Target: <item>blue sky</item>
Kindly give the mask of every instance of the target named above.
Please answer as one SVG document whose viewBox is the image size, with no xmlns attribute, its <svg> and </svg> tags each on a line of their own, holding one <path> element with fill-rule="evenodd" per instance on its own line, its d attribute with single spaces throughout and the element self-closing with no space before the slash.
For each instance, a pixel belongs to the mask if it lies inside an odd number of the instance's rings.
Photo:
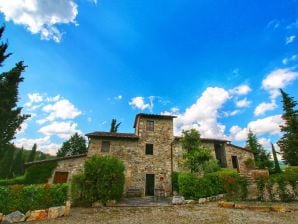
<svg viewBox="0 0 298 224">
<path fill-rule="evenodd" d="M 108 131 L 112 117 L 121 122 L 120 132 L 133 132 L 134 117 L 138 113 L 174 114 L 178 116 L 175 122 L 175 134 L 179 135 L 182 129 L 197 128 L 206 137 L 230 139 L 233 143 L 243 146 L 249 128 L 257 134 L 262 144 L 267 148 L 270 141 L 275 143 L 281 136 L 279 126 L 282 122 L 281 116 L 282 110 L 278 89 L 282 88 L 298 100 L 298 0 L 280 1 L 225 1 L 171 1 L 79 0 L 40 1 L 32 0 L 6 1 L 0 0 L 0 21 L 6 23 L 5 39 L 9 39 L 9 50 L 14 53 L 6 62 L 2 70 L 6 70 L 19 60 L 24 60 L 28 67 L 24 74 L 25 80 L 20 87 L 20 98 L 19 105 L 24 107 L 23 111 L 32 115 L 15 139 L 15 144 L 29 148 L 36 142 L 41 150 L 53 154 L 70 135 L 77 131 L 83 134 L 94 131 Z"/>
</svg>

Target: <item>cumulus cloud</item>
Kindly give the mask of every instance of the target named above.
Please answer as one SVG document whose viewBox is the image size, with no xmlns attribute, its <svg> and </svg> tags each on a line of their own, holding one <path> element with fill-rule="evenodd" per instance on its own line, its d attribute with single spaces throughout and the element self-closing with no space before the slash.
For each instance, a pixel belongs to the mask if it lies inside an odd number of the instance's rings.
<svg viewBox="0 0 298 224">
<path fill-rule="evenodd" d="M 132 98 L 130 102 L 129 101 L 129 105 L 133 107 L 134 108 L 136 108 L 142 110 L 149 109 L 151 112 L 154 106 L 153 102 L 154 98 L 153 96 L 148 97 L 149 102 L 147 103 L 145 102 L 145 98 L 141 96 L 137 96 L 137 97 Z"/>
<path fill-rule="evenodd" d="M 283 88 L 291 83 L 296 79 L 298 78 L 298 72 L 292 70 L 288 68 L 283 68 L 285 69 L 277 69 L 268 74 L 264 80 L 262 82 L 262 88 L 269 92 L 270 94 L 272 99 L 275 99 L 280 94 L 279 91 L 280 88 Z"/>
<path fill-rule="evenodd" d="M 237 95 L 244 95 L 248 94 L 251 90 L 251 88 L 247 85 L 243 84 L 243 85 L 238 86 L 228 91 L 232 94 Z"/>
<path fill-rule="evenodd" d="M 286 37 L 286 44 L 290 44 L 290 43 L 294 42 L 294 41 L 296 37 L 295 35 L 291 35 L 291 36 Z"/>
<path fill-rule="evenodd" d="M 284 124 L 284 120 L 282 119 L 281 115 L 273 115 L 275 116 L 270 116 L 265 118 L 252 121 L 248 123 L 247 127 L 243 128 L 242 128 L 237 125 L 231 127 L 230 130 L 230 139 L 232 140 L 239 141 L 246 140 L 247 138 L 248 131 L 250 130 L 254 133 L 259 135 L 268 134 L 280 134 L 280 125 Z"/>
<path fill-rule="evenodd" d="M 218 114 L 219 110 L 223 105 L 230 97 L 228 92 L 225 89 L 217 87 L 208 87 L 203 93 L 201 97 L 199 97 L 195 103 L 186 109 L 184 113 L 180 113 L 176 119 L 175 118 L 174 123 L 175 128 L 174 130 L 176 135 L 181 135 L 182 130 L 186 130 L 194 128 L 200 131 L 202 137 L 221 138 L 226 138 L 224 133 L 225 129 L 225 126 L 217 122 Z"/>
<path fill-rule="evenodd" d="M 56 122 L 56 121 L 39 129 L 39 132 L 47 136 L 57 136 L 63 139 L 67 139 L 72 135 L 77 132 L 77 133 L 81 133 L 81 131 L 77 129 L 77 124 L 73 122 Z"/>
<path fill-rule="evenodd" d="M 275 100 L 273 100 L 269 103 L 261 102 L 263 103 L 261 103 L 255 108 L 254 113 L 255 116 L 263 115 L 266 111 L 275 110 L 273 109 L 277 108 L 277 104 L 276 104 Z"/>
<path fill-rule="evenodd" d="M 74 0 L 12 0 L 8 1 L 2 0 L 0 3 L 0 10 L 4 15 L 6 21 L 11 21 L 16 24 L 25 26 L 31 33 L 35 34 L 39 33 L 42 39 L 49 40 L 53 40 L 56 42 L 60 42 L 63 34 L 57 27 L 57 25 L 73 23 L 71 24 L 77 24 L 75 20 L 78 13 L 78 6 Z"/>
<path fill-rule="evenodd" d="M 251 101 L 248 101 L 247 98 L 244 98 L 244 99 L 236 101 L 236 105 L 238 108 L 242 108 L 247 107 L 251 104 Z"/>
<path fill-rule="evenodd" d="M 240 113 L 240 110 L 235 110 L 231 111 L 225 111 L 224 110 L 223 115 L 226 117 L 234 116 Z"/>
<path fill-rule="evenodd" d="M 113 98 L 116 100 L 122 100 L 123 96 L 121 95 L 119 95 Z"/>
<path fill-rule="evenodd" d="M 39 103 L 43 101 L 43 96 L 39 93 L 30 93 L 28 94 L 27 94 L 29 101 L 27 103 L 26 102 L 24 106 L 28 108 L 31 108 L 33 104 Z"/>
<path fill-rule="evenodd" d="M 61 99 L 53 104 L 49 104 L 43 107 L 42 110 L 47 113 L 49 113 L 49 114 L 46 118 L 38 120 L 37 123 L 42 124 L 48 121 L 53 121 L 57 119 L 61 119 L 64 120 L 69 119 L 73 119 L 82 113 L 82 112 L 75 107 L 69 100 L 65 99 Z"/>
</svg>

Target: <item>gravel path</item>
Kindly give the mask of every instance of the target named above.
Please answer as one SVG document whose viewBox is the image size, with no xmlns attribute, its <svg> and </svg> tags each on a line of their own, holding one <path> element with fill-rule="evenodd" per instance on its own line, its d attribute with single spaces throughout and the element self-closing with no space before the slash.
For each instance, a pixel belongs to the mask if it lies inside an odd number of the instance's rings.
<svg viewBox="0 0 298 224">
<path fill-rule="evenodd" d="M 54 220 L 46 220 L 37 222 L 33 222 L 37 224 L 43 224 L 47 223 L 52 224 L 57 224 L 74 223 L 78 224 L 107 223 L 130 223 L 135 224 L 140 223 L 144 224 L 159 223 L 183 223 L 187 224 L 196 223 L 205 224 L 218 223 L 222 224 L 229 223 L 251 223 L 256 224 L 260 223 L 281 224 L 298 224 L 298 211 L 284 213 L 270 212 L 258 212 L 246 210 L 228 209 L 217 207 L 217 203 L 209 203 L 204 205 L 191 205 L 181 206 L 159 207 L 120 207 L 90 208 L 72 208 L 70 217 L 65 217 Z M 298 202 L 293 205 L 298 208 Z"/>
</svg>

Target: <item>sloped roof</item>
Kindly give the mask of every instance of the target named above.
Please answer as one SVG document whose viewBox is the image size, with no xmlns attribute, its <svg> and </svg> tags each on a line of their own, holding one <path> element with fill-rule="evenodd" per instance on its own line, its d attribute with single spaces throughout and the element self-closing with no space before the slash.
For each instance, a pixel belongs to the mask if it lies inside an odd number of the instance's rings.
<svg viewBox="0 0 298 224">
<path fill-rule="evenodd" d="M 139 137 L 136 135 L 132 133 L 121 133 L 105 132 L 94 132 L 86 134 L 87 137 L 92 138 L 103 138 L 116 139 L 114 138 L 130 139 L 137 140 Z"/>
</svg>

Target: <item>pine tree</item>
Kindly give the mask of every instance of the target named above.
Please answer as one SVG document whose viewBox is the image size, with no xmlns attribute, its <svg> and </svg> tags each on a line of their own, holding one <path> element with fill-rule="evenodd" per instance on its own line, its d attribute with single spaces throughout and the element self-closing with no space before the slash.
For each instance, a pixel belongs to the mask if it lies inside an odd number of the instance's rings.
<svg viewBox="0 0 298 224">
<path fill-rule="evenodd" d="M 10 142 L 14 137 L 16 133 L 23 121 L 27 119 L 30 115 L 22 115 L 21 113 L 22 107 L 17 107 L 18 97 L 18 89 L 19 83 L 23 82 L 23 77 L 21 77 L 22 72 L 24 72 L 26 65 L 25 67 L 22 61 L 16 64 L 10 71 L 1 73 L 0 76 L 0 151 L 6 150 L 11 143 Z M 2 67 L 3 63 L 11 54 L 6 52 L 8 45 L 9 44 L 1 42 L 0 45 L 0 67 Z M 0 27 L 0 40 L 4 31 L 4 27 Z"/>
<path fill-rule="evenodd" d="M 86 142 L 85 138 L 79 135 L 77 134 L 79 133 L 76 133 L 72 136 L 71 136 L 69 140 L 65 141 L 62 145 L 62 147 L 58 150 L 57 155 L 58 157 L 62 157 L 66 156 L 83 154 L 87 152 Z"/>
<path fill-rule="evenodd" d="M 118 133 L 118 129 L 121 123 L 120 121 L 117 125 L 117 120 L 116 119 L 112 119 L 111 124 L 110 132 L 116 133 L 117 131 Z"/>
<path fill-rule="evenodd" d="M 247 141 L 247 145 L 252 152 L 254 153 L 255 163 L 258 168 L 263 169 L 271 169 L 273 166 L 273 164 L 271 160 L 270 159 L 270 153 L 267 153 L 260 143 L 258 143 L 258 140 L 255 134 L 250 130 L 249 131 Z"/>
<path fill-rule="evenodd" d="M 34 144 L 29 155 L 27 162 L 31 162 L 35 160 L 36 155 L 37 145 L 35 142 Z"/>
<path fill-rule="evenodd" d="M 272 152 L 272 153 L 274 160 L 274 172 L 276 173 L 280 173 L 281 171 L 279 163 L 277 156 L 277 154 L 274 146 L 271 142 Z"/>
<path fill-rule="evenodd" d="M 283 108 L 284 114 L 283 112 L 282 118 L 284 119 L 285 123 L 284 125 L 281 125 L 281 131 L 284 133 L 282 138 L 278 141 L 278 144 L 282 152 L 283 158 L 287 164 L 288 164 L 292 166 L 297 166 L 298 164 L 298 110 L 294 108 L 297 106 L 297 102 L 285 92 L 281 89 L 280 90 L 282 97 Z"/>
</svg>

